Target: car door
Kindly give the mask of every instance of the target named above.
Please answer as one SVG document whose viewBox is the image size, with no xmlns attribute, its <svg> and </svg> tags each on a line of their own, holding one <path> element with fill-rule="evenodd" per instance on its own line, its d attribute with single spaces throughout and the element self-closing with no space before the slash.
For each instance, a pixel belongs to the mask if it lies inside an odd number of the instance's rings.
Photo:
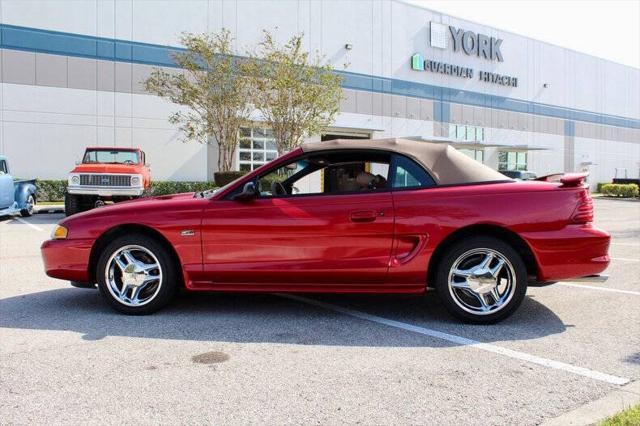
<svg viewBox="0 0 640 426">
<path fill-rule="evenodd" d="M 205 210 L 202 227 L 204 274 L 208 281 L 223 286 L 227 284 L 245 285 L 248 289 L 265 285 L 280 289 L 355 289 L 383 283 L 387 274 L 393 239 L 393 206 L 391 193 L 387 190 L 329 192 L 318 189 L 319 184 L 307 176 L 293 183 L 301 187 L 296 194 L 274 195 L 267 190 L 258 198 L 247 201 L 216 200 Z M 312 175 L 322 175 L 326 186 L 330 183 L 329 174 L 319 173 L 325 170 L 316 170 Z"/>
<path fill-rule="evenodd" d="M 15 193 L 13 178 L 8 172 L 6 160 L 0 158 L 0 209 L 8 208 L 12 206 L 14 201 L 14 191 Z"/>
</svg>

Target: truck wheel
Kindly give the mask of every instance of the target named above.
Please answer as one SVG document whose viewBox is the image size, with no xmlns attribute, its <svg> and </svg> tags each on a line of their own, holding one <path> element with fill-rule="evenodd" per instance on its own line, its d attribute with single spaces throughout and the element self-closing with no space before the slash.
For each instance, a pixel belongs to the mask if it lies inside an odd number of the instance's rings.
<svg viewBox="0 0 640 426">
<path fill-rule="evenodd" d="M 20 213 L 22 217 L 29 217 L 33 215 L 36 202 L 35 197 L 31 194 L 30 194 L 27 199 L 25 204 L 25 208 L 21 209 Z"/>
<path fill-rule="evenodd" d="M 101 254 L 96 267 L 96 276 L 99 290 L 108 303 L 117 311 L 131 315 L 141 315 L 153 313 L 168 304 L 176 292 L 178 284 L 178 272 L 176 263 L 166 248 L 161 243 L 154 239 L 144 235 L 134 233 L 117 238 L 106 247 Z"/>
<path fill-rule="evenodd" d="M 487 236 L 478 236 L 461 241 L 453 245 L 439 263 L 437 271 L 435 286 L 445 308 L 454 316 L 466 322 L 485 324 L 495 323 L 508 317 L 517 309 L 525 296 L 527 285 L 527 272 L 525 264 L 518 253 L 510 245 L 499 239 Z"/>
<path fill-rule="evenodd" d="M 81 206 L 81 198 L 77 195 L 66 193 L 64 202 L 65 210 L 65 215 L 68 216 L 78 213 L 82 211 Z"/>
</svg>

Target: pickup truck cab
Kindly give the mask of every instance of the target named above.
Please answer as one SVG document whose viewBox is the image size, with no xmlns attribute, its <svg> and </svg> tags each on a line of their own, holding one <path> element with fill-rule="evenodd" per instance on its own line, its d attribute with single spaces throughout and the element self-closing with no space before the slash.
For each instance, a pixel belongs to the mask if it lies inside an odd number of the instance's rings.
<svg viewBox="0 0 640 426">
<path fill-rule="evenodd" d="M 65 196 L 65 211 L 68 216 L 97 207 L 103 206 L 106 200 L 115 202 L 139 198 L 151 185 L 150 169 L 146 162 L 145 153 L 137 148 L 87 147 L 82 160 L 69 174 L 67 192 Z"/>
<path fill-rule="evenodd" d="M 13 176 L 9 173 L 9 167 L 7 157 L 0 155 L 0 216 L 12 215 L 19 214 L 25 217 L 31 216 L 34 211 L 34 207 L 36 203 L 36 191 L 35 180 L 15 180 Z"/>
</svg>

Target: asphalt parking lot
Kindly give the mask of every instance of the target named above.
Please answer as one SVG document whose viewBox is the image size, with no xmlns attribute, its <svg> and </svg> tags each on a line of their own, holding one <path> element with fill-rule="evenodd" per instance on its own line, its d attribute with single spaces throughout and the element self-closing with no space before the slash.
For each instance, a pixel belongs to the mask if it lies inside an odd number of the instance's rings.
<svg viewBox="0 0 640 426">
<path fill-rule="evenodd" d="M 72 288 L 66 283 L 45 276 L 38 249 L 62 214 L 37 215 L 28 219 L 0 218 L 0 424 L 103 423 L 328 424 L 345 423 L 382 424 L 540 424 L 640 379 L 640 202 L 597 199 L 595 203 L 597 224 L 612 233 L 610 280 L 602 284 L 569 283 L 530 288 L 520 310 L 508 320 L 493 326 L 463 325 L 448 316 L 433 293 L 423 297 L 324 296 L 286 297 L 279 295 L 181 295 L 171 307 L 147 318 L 118 315 L 102 302 L 97 291 Z"/>
</svg>

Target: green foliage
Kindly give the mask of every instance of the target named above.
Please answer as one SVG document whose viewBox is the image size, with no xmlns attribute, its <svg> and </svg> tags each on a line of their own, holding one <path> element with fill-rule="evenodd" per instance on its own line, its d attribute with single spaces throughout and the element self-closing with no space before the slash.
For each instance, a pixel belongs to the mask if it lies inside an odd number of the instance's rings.
<svg viewBox="0 0 640 426">
<path fill-rule="evenodd" d="M 215 184 L 211 182 L 194 182 L 184 181 L 180 182 L 168 181 L 153 181 L 150 190 L 146 195 L 151 196 L 167 195 L 171 194 L 202 191 L 215 188 Z M 67 185 L 67 180 L 37 180 L 36 184 L 39 203 L 63 201 Z"/>
<path fill-rule="evenodd" d="M 214 173 L 214 179 L 217 186 L 223 186 L 245 175 L 247 173 L 243 171 L 228 171 L 226 172 L 218 172 Z"/>
<path fill-rule="evenodd" d="M 168 181 L 157 181 L 152 183 L 149 193 L 150 196 L 168 195 L 172 194 L 203 191 L 215 188 L 215 184 L 211 182 L 192 182 L 184 181 L 180 182 Z"/>
<path fill-rule="evenodd" d="M 280 154 L 291 150 L 301 144 L 305 135 L 318 134 L 332 122 L 339 109 L 339 105 L 342 98 L 341 82 L 342 78 L 334 72 L 331 64 L 327 62 L 316 52 L 313 58 L 303 47 L 303 34 L 296 35 L 283 45 L 277 44 L 270 32 L 263 30 L 263 39 L 255 53 L 250 52 L 248 60 L 243 63 L 243 72 L 251 80 L 253 104 L 261 113 L 266 123 L 272 130 L 276 139 L 277 149 Z"/>
<path fill-rule="evenodd" d="M 636 426 L 640 425 L 640 403 L 634 406 L 605 420 L 598 425 L 602 426 Z"/>
<path fill-rule="evenodd" d="M 605 185 L 610 184 L 606 182 L 599 182 L 601 183 L 597 183 L 596 193 L 602 193 L 602 187 Z"/>
<path fill-rule="evenodd" d="M 228 30 L 223 29 L 218 34 L 183 34 L 181 41 L 187 50 L 173 55 L 173 61 L 182 70 L 170 72 L 156 67 L 144 84 L 147 91 L 186 107 L 169 116 L 170 123 L 177 125 L 184 135 L 184 140 L 209 143 L 209 137 L 213 135 L 218 145 L 218 171 L 231 171 L 235 151 L 238 144 L 239 127 L 248 123 L 251 110 L 249 80 L 238 69 L 238 61 L 233 55 L 232 47 L 233 39 Z"/>
<path fill-rule="evenodd" d="M 63 201 L 66 190 L 67 184 L 67 180 L 40 180 L 36 180 L 37 198 L 37 202 L 56 201 Z"/>
<path fill-rule="evenodd" d="M 639 187 L 634 184 L 604 184 L 601 188 L 601 192 L 605 195 L 609 196 L 618 197 L 631 198 L 638 197 L 640 193 Z"/>
</svg>

